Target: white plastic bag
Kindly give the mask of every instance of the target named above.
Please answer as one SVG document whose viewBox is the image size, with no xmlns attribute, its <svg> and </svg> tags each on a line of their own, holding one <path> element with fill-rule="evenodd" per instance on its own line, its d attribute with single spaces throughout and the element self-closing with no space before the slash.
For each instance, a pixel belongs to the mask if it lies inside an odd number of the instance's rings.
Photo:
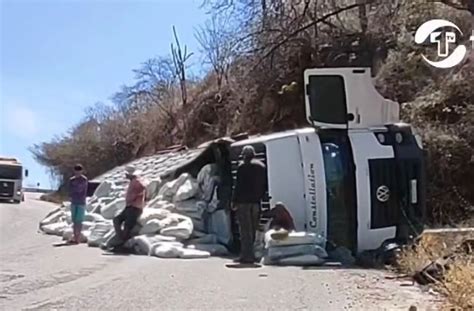
<svg viewBox="0 0 474 311">
<path fill-rule="evenodd" d="M 179 202 L 187 200 L 193 198 L 197 193 L 199 189 L 198 185 L 197 184 L 192 178 L 193 177 L 189 177 L 182 185 L 180 185 L 173 199 L 174 202 Z"/>
<path fill-rule="evenodd" d="M 195 249 L 182 249 L 181 253 L 179 257 L 179 258 L 188 259 L 195 259 L 204 258 L 208 258 L 212 255 L 209 252 Z"/>
<path fill-rule="evenodd" d="M 230 218 L 230 214 L 225 210 L 218 210 L 210 215 L 208 232 L 216 235 L 219 243 L 223 244 L 227 246 L 231 243 L 232 239 L 231 225 Z"/>
<path fill-rule="evenodd" d="M 104 218 L 107 219 L 112 219 L 117 216 L 125 209 L 126 205 L 125 198 L 119 198 L 106 205 L 101 209 L 101 213 Z"/>
<path fill-rule="evenodd" d="M 207 252 L 212 256 L 225 256 L 229 255 L 229 252 L 226 247 L 220 244 L 192 244 L 187 246 L 188 249 L 194 249 Z"/>
</svg>

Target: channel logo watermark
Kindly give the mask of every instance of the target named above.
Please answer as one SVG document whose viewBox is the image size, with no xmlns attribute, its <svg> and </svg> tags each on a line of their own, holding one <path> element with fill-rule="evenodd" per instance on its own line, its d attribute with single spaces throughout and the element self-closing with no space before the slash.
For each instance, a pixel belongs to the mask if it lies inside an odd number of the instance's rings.
<svg viewBox="0 0 474 311">
<path fill-rule="evenodd" d="M 442 60 L 434 61 L 430 60 L 424 55 L 422 55 L 423 59 L 430 65 L 437 68 L 451 68 L 462 62 L 467 53 L 467 47 L 464 45 L 458 45 L 450 54 L 450 46 L 457 43 L 457 32 L 462 35 L 463 34 L 460 28 L 455 24 L 449 21 L 441 19 L 433 19 L 422 24 L 417 30 L 415 34 L 415 42 L 418 44 L 423 44 L 428 38 L 430 43 L 437 44 L 437 52 L 438 56 Z M 474 50 L 474 29 L 470 38 L 472 47 Z M 445 31 L 445 36 L 442 36 L 443 33 L 442 28 L 450 28 L 450 30 Z M 451 30 L 458 30 L 456 32 Z"/>
</svg>

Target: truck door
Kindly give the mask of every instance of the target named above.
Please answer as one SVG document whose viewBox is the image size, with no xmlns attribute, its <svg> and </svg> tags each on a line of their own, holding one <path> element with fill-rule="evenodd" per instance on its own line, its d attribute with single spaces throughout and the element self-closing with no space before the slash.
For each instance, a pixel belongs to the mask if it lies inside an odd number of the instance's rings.
<svg viewBox="0 0 474 311">
<path fill-rule="evenodd" d="M 327 232 L 328 248 L 335 246 L 343 246 L 349 248 L 353 253 L 357 253 L 357 226 L 358 228 L 355 176 L 355 170 L 350 143 L 347 135 L 341 135 L 340 130 L 326 130 L 319 133 L 322 147 L 323 155 L 327 197 Z"/>
</svg>

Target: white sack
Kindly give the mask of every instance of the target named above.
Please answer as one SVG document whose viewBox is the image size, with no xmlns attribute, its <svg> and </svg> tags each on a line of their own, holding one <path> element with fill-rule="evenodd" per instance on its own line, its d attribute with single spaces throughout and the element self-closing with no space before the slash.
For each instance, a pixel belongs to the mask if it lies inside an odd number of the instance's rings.
<svg viewBox="0 0 474 311">
<path fill-rule="evenodd" d="M 168 245 L 164 244 L 159 246 L 154 249 L 154 255 L 161 258 L 178 258 L 183 255 L 183 248 L 171 245 Z"/>
<path fill-rule="evenodd" d="M 112 219 L 117 216 L 125 209 L 126 205 L 125 198 L 119 198 L 106 205 L 101 209 L 101 213 L 104 218 L 107 219 Z"/>
<path fill-rule="evenodd" d="M 273 261 L 278 260 L 285 258 L 298 256 L 305 255 L 317 255 L 318 257 L 325 258 L 328 256 L 324 249 L 317 245 L 305 244 L 301 245 L 296 245 L 284 246 L 272 247 L 268 248 L 267 256 Z"/>
<path fill-rule="evenodd" d="M 113 231 L 113 225 L 107 222 L 98 222 L 100 223 L 95 223 L 93 227 L 90 230 L 90 235 L 88 239 L 88 245 L 92 247 L 96 247 L 100 246 L 100 244 L 106 241 L 106 236 L 112 229 Z"/>
<path fill-rule="evenodd" d="M 126 242 L 125 246 L 130 248 L 134 248 L 137 253 L 145 255 L 150 255 L 152 250 L 155 243 L 164 242 L 174 242 L 176 238 L 159 235 L 140 235 L 132 238 Z"/>
<path fill-rule="evenodd" d="M 171 200 L 175 195 L 178 190 L 178 189 L 185 181 L 191 177 L 188 173 L 184 173 L 176 179 L 172 181 L 168 182 L 163 185 L 159 191 L 158 195 L 163 197 L 162 198 L 165 200 Z"/>
<path fill-rule="evenodd" d="M 159 196 L 157 196 L 151 200 L 146 204 L 146 208 L 164 209 L 171 210 L 174 208 L 174 204 L 167 201 L 163 200 L 163 198 Z"/>
<path fill-rule="evenodd" d="M 67 201 L 66 201 L 62 203 L 63 210 L 66 211 L 70 211 L 71 206 L 71 202 Z"/>
<path fill-rule="evenodd" d="M 164 219 L 160 221 L 160 223 L 163 227 L 163 229 L 166 228 L 176 226 L 180 221 L 180 220 L 177 216 L 177 214 L 170 214 L 169 216 Z"/>
<path fill-rule="evenodd" d="M 188 245 L 187 249 L 194 249 L 207 252 L 211 254 L 209 255 L 216 256 L 225 256 L 229 255 L 229 252 L 226 247 L 220 244 L 191 244 L 193 245 Z"/>
<path fill-rule="evenodd" d="M 162 220 L 169 216 L 170 214 L 169 210 L 162 209 L 148 208 L 144 208 L 140 217 L 139 218 L 139 223 L 143 225 L 147 223 L 150 220 L 155 219 Z"/>
<path fill-rule="evenodd" d="M 178 189 L 173 199 L 174 202 L 178 202 L 187 200 L 193 198 L 197 193 L 199 189 L 198 185 L 190 176 Z"/>
<path fill-rule="evenodd" d="M 41 230 L 47 234 L 61 236 L 63 235 L 64 231 L 70 227 L 65 221 L 60 221 L 62 222 L 54 223 L 42 226 Z"/>
<path fill-rule="evenodd" d="M 103 205 L 106 205 L 111 202 L 115 200 L 116 196 L 112 196 L 114 195 L 112 193 L 111 196 L 103 197 L 99 198 L 98 202 Z"/>
<path fill-rule="evenodd" d="M 66 228 L 63 233 L 62 238 L 64 241 L 68 241 L 72 239 L 73 237 L 73 229 L 71 228 Z M 80 239 L 81 243 L 87 243 L 88 239 L 88 238 L 90 235 L 90 231 L 86 230 L 81 231 L 81 235 Z"/>
<path fill-rule="evenodd" d="M 225 210 L 218 210 L 210 215 L 208 232 L 216 235 L 219 243 L 226 245 L 229 245 L 232 239 L 231 225 L 230 214 Z"/>
<path fill-rule="evenodd" d="M 94 196 L 98 197 L 99 198 L 109 196 L 110 193 L 112 189 L 113 183 L 109 181 L 103 181 L 96 189 L 94 192 Z"/>
<path fill-rule="evenodd" d="M 208 164 L 203 166 L 199 173 L 198 172 L 197 181 L 199 188 L 199 198 L 207 202 L 210 202 L 215 187 L 216 181 L 215 177 L 213 176 L 217 170 L 217 164 Z"/>
<path fill-rule="evenodd" d="M 85 230 L 90 230 L 94 225 L 95 223 L 88 221 L 84 221 L 82 224 L 82 230 L 87 231 Z"/>
<path fill-rule="evenodd" d="M 40 226 L 48 225 L 51 224 L 56 223 L 62 219 L 60 218 L 64 218 L 66 214 L 65 212 L 59 209 L 58 208 L 55 212 L 48 215 L 40 222 Z"/>
<path fill-rule="evenodd" d="M 100 222 L 104 222 L 106 221 L 104 217 L 102 215 L 95 213 L 86 213 L 84 219 L 84 221 L 95 222 L 99 223 Z"/>
<path fill-rule="evenodd" d="M 206 203 L 202 201 L 192 200 L 187 200 L 185 201 L 176 202 L 175 205 L 175 209 L 176 213 L 183 214 L 189 217 L 195 218 L 197 219 L 201 219 L 203 213 L 206 208 Z"/>
<path fill-rule="evenodd" d="M 160 247 L 161 246 L 173 246 L 179 248 L 184 248 L 183 244 L 179 242 L 175 241 L 169 242 L 171 241 L 165 241 L 161 242 L 157 242 L 152 244 L 150 252 L 150 256 L 154 255 L 155 253 L 156 248 Z"/>
<path fill-rule="evenodd" d="M 175 237 L 182 240 L 188 239 L 191 235 L 193 231 L 193 224 L 190 218 L 189 217 L 181 216 L 180 222 L 175 226 L 168 227 L 160 231 L 160 235 Z"/>
<path fill-rule="evenodd" d="M 265 233 L 265 247 L 267 248 L 275 246 L 294 245 L 307 244 L 311 244 L 323 246 L 325 243 L 325 239 L 318 235 L 319 234 L 304 232 L 290 232 L 287 239 L 275 240 L 271 238 L 271 234 L 276 231 L 272 229 Z"/>
<path fill-rule="evenodd" d="M 157 219 L 151 219 L 147 221 L 140 230 L 139 233 L 140 235 L 145 234 L 151 234 L 158 233 L 161 229 L 165 228 L 165 226 L 161 220 Z"/>
<path fill-rule="evenodd" d="M 325 260 L 318 257 L 319 256 L 313 255 L 300 255 L 302 256 L 297 256 L 293 257 L 285 258 L 278 261 L 278 265 L 291 266 L 316 266 L 324 264 Z"/>
<path fill-rule="evenodd" d="M 195 259 L 204 258 L 208 258 L 212 255 L 209 252 L 195 249 L 182 249 L 181 253 L 179 257 L 179 258 L 188 259 Z"/>
</svg>

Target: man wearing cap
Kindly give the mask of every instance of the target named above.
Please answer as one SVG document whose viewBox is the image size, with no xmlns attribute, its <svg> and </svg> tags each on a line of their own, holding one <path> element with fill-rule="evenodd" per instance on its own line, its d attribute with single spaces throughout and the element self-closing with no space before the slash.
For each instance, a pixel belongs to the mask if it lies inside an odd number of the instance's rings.
<svg viewBox="0 0 474 311">
<path fill-rule="evenodd" d="M 83 175 L 83 168 L 81 164 L 76 164 L 74 167 L 74 176 L 70 178 L 69 183 L 69 194 L 71 205 L 71 218 L 73 225 L 73 237 L 70 243 L 77 244 L 81 243 L 81 239 L 82 224 L 84 219 L 85 213 L 85 208 L 87 193 L 88 185 L 88 181 L 87 177 Z"/>
<path fill-rule="evenodd" d="M 251 146 L 247 144 L 242 151 L 243 163 L 240 164 L 237 171 L 237 176 L 232 203 L 232 209 L 236 211 L 240 229 L 241 255 L 238 260 L 242 263 L 255 263 L 254 246 L 256 232 L 258 229 L 260 214 L 260 204 L 266 192 L 267 186 L 266 168 L 264 164 L 255 158 L 255 149 Z"/>
<path fill-rule="evenodd" d="M 125 169 L 126 178 L 130 180 L 126 193 L 126 208 L 117 216 L 113 220 L 114 227 L 116 234 L 121 241 L 121 244 L 115 247 L 121 247 L 131 236 L 132 231 L 142 213 L 142 210 L 145 204 L 146 189 L 139 177 L 140 172 L 134 166 L 127 166 Z M 123 224 L 123 230 L 121 229 Z"/>
</svg>

